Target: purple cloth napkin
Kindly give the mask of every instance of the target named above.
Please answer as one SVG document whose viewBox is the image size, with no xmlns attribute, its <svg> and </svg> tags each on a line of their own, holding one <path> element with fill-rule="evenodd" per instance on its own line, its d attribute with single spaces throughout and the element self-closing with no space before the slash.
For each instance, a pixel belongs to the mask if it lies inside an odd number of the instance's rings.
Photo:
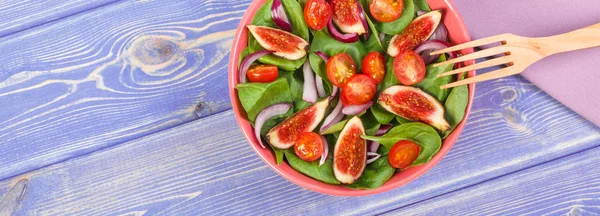
<svg viewBox="0 0 600 216">
<path fill-rule="evenodd" d="M 504 33 L 511 33 L 522 36 L 535 37 L 549 36 L 564 33 L 595 24 L 600 22 L 600 0 L 572 0 L 568 1 L 562 0 L 452 0 L 461 14 L 473 40 Z M 521 75 L 573 110 L 591 121 L 600 127 L 600 47 L 554 55 L 540 61 L 531 66 Z"/>
</svg>

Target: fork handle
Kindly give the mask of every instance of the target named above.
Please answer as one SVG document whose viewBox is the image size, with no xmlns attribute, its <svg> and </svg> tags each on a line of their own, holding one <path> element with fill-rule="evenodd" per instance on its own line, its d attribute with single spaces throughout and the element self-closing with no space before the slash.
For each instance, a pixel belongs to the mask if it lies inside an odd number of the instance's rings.
<svg viewBox="0 0 600 216">
<path fill-rule="evenodd" d="M 537 46 L 545 50 L 549 55 L 558 53 L 571 51 L 600 46 L 600 23 L 593 25 L 570 32 L 558 35 L 547 37 L 539 38 L 540 45 L 545 45 L 543 46 Z"/>
</svg>

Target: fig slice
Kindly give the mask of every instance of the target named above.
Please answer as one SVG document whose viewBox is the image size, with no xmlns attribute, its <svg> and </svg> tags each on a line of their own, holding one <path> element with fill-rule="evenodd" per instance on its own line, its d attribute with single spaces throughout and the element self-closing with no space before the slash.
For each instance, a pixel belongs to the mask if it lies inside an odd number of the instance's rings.
<svg viewBox="0 0 600 216">
<path fill-rule="evenodd" d="M 384 90 L 380 95 L 377 102 L 388 111 L 411 121 L 416 121 L 428 124 L 443 132 L 449 130 L 450 126 L 444 117 L 444 108 L 436 99 L 423 91 L 421 89 L 407 86 L 398 85 L 392 86 Z"/>
<path fill-rule="evenodd" d="M 354 33 L 363 34 L 367 32 L 363 25 L 362 20 L 360 16 L 361 12 L 359 9 L 358 1 L 354 0 L 331 0 L 332 13 L 332 18 L 333 22 L 337 25 L 340 30 L 345 33 Z"/>
<path fill-rule="evenodd" d="M 440 11 L 432 11 L 418 17 L 411 22 L 399 35 L 395 35 L 390 41 L 387 52 L 390 56 L 395 57 L 400 53 L 407 50 L 413 50 L 420 44 L 427 40 L 435 31 L 439 24 L 441 20 L 442 15 Z"/>
<path fill-rule="evenodd" d="M 306 55 L 306 51 L 305 48 L 310 44 L 304 40 L 304 39 L 293 34 L 282 30 L 268 27 L 260 26 L 249 25 L 247 28 L 255 38 L 260 45 L 265 49 L 274 52 L 273 54 L 290 60 L 296 60 L 300 59 Z"/>
<path fill-rule="evenodd" d="M 345 184 L 352 184 L 361 176 L 366 166 L 367 149 L 366 140 L 360 137 L 365 134 L 365 132 L 362 121 L 359 117 L 355 116 L 347 122 L 340 134 L 336 143 L 334 151 L 333 168 L 334 174 L 337 180 Z"/>
<path fill-rule="evenodd" d="M 329 99 L 325 99 L 312 105 L 307 108 L 296 113 L 271 129 L 266 135 L 266 140 L 274 147 L 280 149 L 287 149 L 293 146 L 300 135 L 305 132 L 311 132 L 317 127 L 324 117 L 327 108 L 329 103 Z"/>
</svg>

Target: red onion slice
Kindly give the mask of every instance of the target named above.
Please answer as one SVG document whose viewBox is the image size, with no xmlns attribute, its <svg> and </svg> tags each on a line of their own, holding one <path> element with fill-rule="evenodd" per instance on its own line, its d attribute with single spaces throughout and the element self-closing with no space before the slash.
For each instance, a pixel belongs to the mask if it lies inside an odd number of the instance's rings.
<svg viewBox="0 0 600 216">
<path fill-rule="evenodd" d="M 366 161 L 366 164 L 368 164 L 372 163 L 381 157 L 381 155 L 376 153 L 370 155 L 368 154 L 373 152 L 368 152 L 367 155 L 368 157 L 372 157 L 370 158 Z"/>
<path fill-rule="evenodd" d="M 329 97 L 333 97 L 337 96 L 338 91 L 339 93 L 339 88 L 336 86 L 334 86 L 332 92 L 331 96 Z"/>
<path fill-rule="evenodd" d="M 359 36 L 358 33 L 345 34 L 341 33 L 337 30 L 333 24 L 333 23 L 331 19 L 328 23 L 327 27 L 330 34 L 333 38 L 339 41 L 346 43 L 351 43 L 355 42 L 359 40 Z"/>
<path fill-rule="evenodd" d="M 379 35 L 380 42 L 383 44 L 384 44 L 385 37 L 385 33 L 381 32 Z"/>
<path fill-rule="evenodd" d="M 292 104 L 288 103 L 278 103 L 280 104 L 275 104 L 268 107 L 267 107 L 260 112 L 259 113 L 255 121 L 254 128 L 255 135 L 260 144 L 262 148 L 267 148 L 264 144 L 260 135 L 260 133 L 265 122 L 273 116 L 282 115 L 288 112 L 288 111 L 292 106 Z"/>
<path fill-rule="evenodd" d="M 324 146 L 323 147 L 323 152 L 320 158 L 319 166 L 323 165 L 328 157 L 329 147 L 328 143 L 324 136 L 321 136 L 322 141 Z"/>
<path fill-rule="evenodd" d="M 246 81 L 246 75 L 248 70 L 252 63 L 262 57 L 271 53 L 273 52 L 271 51 L 266 50 L 262 50 L 251 54 L 245 57 L 240 65 L 239 70 L 239 82 L 241 83 L 245 83 Z"/>
<path fill-rule="evenodd" d="M 393 126 L 394 125 L 388 124 L 382 124 L 376 133 L 375 136 L 381 136 L 387 133 Z M 368 148 L 368 152 L 377 152 L 378 148 L 379 148 L 380 144 L 379 142 L 371 141 L 369 141 L 368 145 L 367 143 Z"/>
<path fill-rule="evenodd" d="M 440 22 L 438 26 L 432 35 L 429 39 L 430 40 L 437 40 L 446 41 L 448 37 L 448 31 L 446 27 L 443 23 Z"/>
<path fill-rule="evenodd" d="M 271 15 L 274 22 L 282 29 L 289 32 L 292 32 L 292 27 L 283 7 L 280 0 L 274 0 L 273 3 L 271 10 Z"/>
<path fill-rule="evenodd" d="M 326 96 L 326 92 L 325 92 L 323 79 L 319 76 L 315 76 L 317 92 L 319 97 L 323 97 Z"/>
<path fill-rule="evenodd" d="M 303 86 L 303 94 L 302 99 L 307 102 L 311 103 L 315 103 L 317 101 L 318 97 L 317 92 L 314 75 L 314 72 L 313 72 L 308 59 L 306 59 L 303 68 L 304 83 Z"/>
<path fill-rule="evenodd" d="M 416 12 L 418 17 L 419 16 L 420 16 L 427 13 L 428 12 L 423 10 L 419 10 Z"/>
<path fill-rule="evenodd" d="M 373 105 L 373 102 L 371 100 L 369 103 L 360 105 L 351 105 L 343 108 L 342 113 L 346 115 L 357 115 L 363 112 L 369 108 Z"/>
<path fill-rule="evenodd" d="M 424 61 L 426 65 L 431 63 L 439 58 L 439 55 L 437 55 L 431 56 L 430 53 L 434 51 L 442 49 L 447 48 L 449 44 L 443 41 L 437 40 L 430 40 L 424 42 L 415 48 L 415 52 L 420 54 Z"/>
<path fill-rule="evenodd" d="M 363 33 L 363 38 L 365 41 L 369 39 L 369 29 L 368 22 L 367 22 L 365 13 L 360 2 L 360 1 L 355 2 L 357 3 L 359 12 L 359 16 L 361 20 L 363 27 L 365 31 L 364 35 Z"/>
<path fill-rule="evenodd" d="M 321 58 L 326 64 L 329 58 L 326 54 L 320 51 L 317 51 L 313 53 L 315 54 Z"/>
<path fill-rule="evenodd" d="M 338 102 L 336 106 L 332 111 L 325 119 L 320 129 L 320 133 L 322 133 L 324 132 L 332 126 L 342 120 L 344 116 L 342 112 L 341 111 L 343 106 L 342 105 L 341 99 L 338 99 Z"/>
</svg>

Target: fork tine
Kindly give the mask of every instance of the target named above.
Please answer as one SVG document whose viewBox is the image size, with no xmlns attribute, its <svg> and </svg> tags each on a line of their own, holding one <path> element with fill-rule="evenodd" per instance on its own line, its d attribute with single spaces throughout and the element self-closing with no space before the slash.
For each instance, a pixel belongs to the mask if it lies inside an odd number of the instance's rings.
<svg viewBox="0 0 600 216">
<path fill-rule="evenodd" d="M 476 70 L 489 67 L 505 64 L 507 64 L 511 62 L 511 58 L 508 56 L 504 56 L 502 57 L 496 58 L 475 64 L 460 68 L 450 71 L 443 73 L 437 75 L 438 79 L 440 77 L 456 74 L 473 70 Z"/>
<path fill-rule="evenodd" d="M 492 56 L 495 55 L 509 52 L 509 49 L 506 47 L 499 46 L 501 47 L 495 47 L 483 50 L 466 55 L 462 56 L 442 62 L 434 64 L 433 66 L 436 67 L 442 66 L 446 65 L 465 61 L 470 60 L 474 60 L 479 58 Z"/>
<path fill-rule="evenodd" d="M 461 80 L 441 86 L 440 89 L 445 89 L 472 83 L 490 80 L 493 79 L 509 76 L 520 72 L 517 67 L 511 66 L 505 68 L 482 74 L 476 76 Z"/>
<path fill-rule="evenodd" d="M 510 34 L 501 34 L 503 35 L 498 35 L 490 37 L 480 39 L 457 45 L 447 48 L 435 51 L 431 53 L 431 55 L 435 55 L 454 51 L 457 51 L 469 48 L 482 46 L 485 45 L 493 43 L 505 41 L 506 38 L 510 36 Z"/>
</svg>

